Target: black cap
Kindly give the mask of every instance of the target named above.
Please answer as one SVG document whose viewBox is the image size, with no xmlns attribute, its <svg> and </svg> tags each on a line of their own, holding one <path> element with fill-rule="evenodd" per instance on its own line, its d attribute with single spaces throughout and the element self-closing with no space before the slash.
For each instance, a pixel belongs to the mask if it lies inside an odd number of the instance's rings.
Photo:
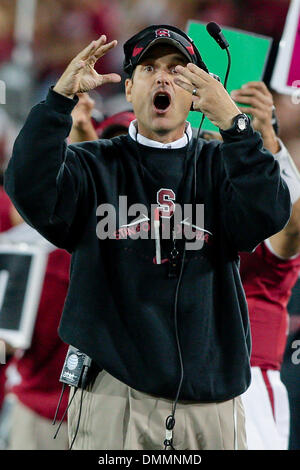
<svg viewBox="0 0 300 470">
<path fill-rule="evenodd" d="M 208 69 L 202 59 L 198 50 L 189 36 L 178 28 L 168 25 L 151 25 L 130 38 L 124 45 L 124 51 L 125 57 L 123 65 L 124 71 L 131 76 L 133 71 L 150 47 L 157 43 L 165 43 L 170 44 L 177 48 L 188 60 L 190 62 L 200 67 L 208 73 Z"/>
</svg>

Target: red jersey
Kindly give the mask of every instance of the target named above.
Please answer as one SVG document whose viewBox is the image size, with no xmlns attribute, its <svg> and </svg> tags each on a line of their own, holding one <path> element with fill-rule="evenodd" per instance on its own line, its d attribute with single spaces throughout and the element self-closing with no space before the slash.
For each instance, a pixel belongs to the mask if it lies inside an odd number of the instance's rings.
<svg viewBox="0 0 300 470">
<path fill-rule="evenodd" d="M 281 365 L 286 342 L 288 326 L 288 317 L 287 306 L 291 293 L 292 288 L 298 279 L 300 267 L 300 255 L 293 258 L 285 260 L 272 253 L 268 240 L 259 245 L 253 253 L 240 253 L 241 260 L 240 273 L 248 304 L 252 339 L 252 344 L 251 365 L 260 367 L 263 369 L 272 369 L 279 370 Z"/>
<path fill-rule="evenodd" d="M 38 311 L 31 345 L 21 358 L 16 361 L 17 369 L 21 377 L 20 384 L 13 386 L 11 390 L 23 404 L 45 418 L 53 419 L 61 391 L 62 385 L 59 381 L 61 371 L 68 347 L 59 337 L 57 331 L 67 292 L 69 281 L 69 273 L 70 255 L 64 250 L 56 249 L 49 254 L 48 262 Z M 65 391 L 57 419 L 61 419 L 62 414 L 67 406 L 69 392 Z"/>
</svg>

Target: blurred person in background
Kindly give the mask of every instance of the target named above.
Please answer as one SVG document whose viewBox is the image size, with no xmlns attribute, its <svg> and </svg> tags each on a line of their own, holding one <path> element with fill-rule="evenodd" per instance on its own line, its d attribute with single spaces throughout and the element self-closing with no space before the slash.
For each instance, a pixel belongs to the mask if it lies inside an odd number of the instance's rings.
<svg viewBox="0 0 300 470">
<path fill-rule="evenodd" d="M 9 351 L 6 347 L 6 353 L 5 364 L 0 364 L 0 449 L 5 448 L 7 444 L 7 436 L 6 429 L 2 430 L 1 425 L 4 421 L 4 417 L 6 414 L 6 410 L 3 406 L 5 398 L 7 378 L 6 374 L 7 368 L 12 358 L 12 351 Z M 0 169 L 0 234 L 13 227 L 15 223 L 15 211 L 13 210 L 13 206 L 2 185 L 3 183 L 3 175 Z M 1 156 L 3 156 L 3 148 L 2 146 Z"/>
<path fill-rule="evenodd" d="M 293 207 L 291 218 L 283 231 L 271 237 L 258 246 L 252 254 L 241 253 L 240 273 L 248 304 L 252 337 L 252 345 L 251 360 L 252 382 L 249 388 L 243 396 L 246 418 L 248 449 L 283 450 L 288 449 L 289 427 L 289 407 L 287 391 L 279 376 L 288 333 L 288 317 L 287 306 L 291 291 L 298 278 L 300 267 L 300 176 L 286 147 L 276 136 L 271 122 L 272 118 L 273 96 L 262 82 L 254 84 L 248 84 L 239 90 L 232 92 L 232 96 L 237 102 L 247 106 L 240 109 L 252 115 L 254 128 L 261 133 L 265 147 L 271 151 L 280 165 L 282 178 L 284 178 L 290 190 Z"/>
<path fill-rule="evenodd" d="M 81 142 L 94 140 L 111 138 L 123 134 L 127 134 L 130 122 L 134 120 L 135 116 L 133 112 L 129 110 L 120 112 L 113 115 L 105 117 L 102 121 L 100 121 L 93 119 L 93 113 L 95 102 L 87 93 L 79 93 L 78 96 L 79 100 L 72 113 L 72 121 L 73 119 L 72 128 L 68 140 L 69 143 Z"/>
<path fill-rule="evenodd" d="M 64 250 L 58 249 L 44 240 L 35 230 L 24 222 L 15 209 L 11 204 L 13 227 L 0 235 L 0 243 L 25 243 L 36 246 L 43 244 L 48 253 L 48 259 L 31 344 L 27 350 L 14 350 L 11 346 L 7 345 L 12 356 L 5 371 L 5 393 L 4 406 L 7 399 L 12 405 L 9 411 L 7 435 L 7 449 L 12 450 L 66 450 L 68 446 L 68 436 L 66 418 L 62 424 L 57 438 L 53 439 L 55 431 L 52 424 L 61 391 L 61 385 L 59 378 L 68 347 L 59 337 L 57 331 L 64 304 L 69 282 L 70 255 Z M 68 402 L 68 392 L 65 392 L 56 418 L 60 420 Z"/>
<path fill-rule="evenodd" d="M 298 103 L 299 98 L 295 101 L 291 95 L 281 94 L 273 91 L 274 104 L 275 104 L 279 122 L 279 136 L 293 157 L 293 159 L 298 169 L 300 169 L 300 103 Z"/>
<path fill-rule="evenodd" d="M 281 378 L 286 387 L 288 392 L 290 411 L 290 425 L 289 450 L 300 450 L 300 367 L 300 277 L 293 289 L 291 298 L 288 306 L 288 310 L 290 317 L 289 333 L 286 346 L 281 372 Z"/>
<path fill-rule="evenodd" d="M 31 347 L 20 356 L 19 350 L 14 358 L 15 351 L 7 344 L 7 365 L 0 365 L 0 412 L 3 407 L 3 414 L 0 414 L 0 420 L 8 422 L 11 429 L 2 429 L 2 445 L 9 445 L 11 449 L 66 449 L 68 445 L 66 423 L 62 424 L 61 435 L 53 442 L 53 428 L 51 424 L 60 392 L 59 375 L 67 348 L 58 337 L 57 329 L 68 286 L 70 256 L 64 250 L 56 250 L 52 247 L 49 259 Z M 7 163 L 10 146 L 9 130 L 10 124 L 1 108 L 0 113 L 1 146 L 0 154 L 0 232 L 4 234 L 0 238 L 0 243 L 14 241 L 33 243 L 37 242 L 37 236 L 41 239 L 35 230 L 25 224 L 12 204 L 2 185 L 3 173 Z M 9 377 L 18 377 L 19 383 L 11 389 Z M 13 404 L 14 410 L 11 414 L 11 394 L 19 399 Z M 66 393 L 62 403 L 62 410 L 66 407 L 68 398 Z M 10 393 L 6 408 L 5 397 Z M 58 418 L 62 417 L 60 411 Z"/>
<path fill-rule="evenodd" d="M 292 295 L 288 305 L 289 319 L 289 332 L 281 370 L 281 378 L 287 389 L 289 399 L 290 413 L 290 427 L 289 450 L 300 450 L 300 366 L 299 362 L 300 356 L 299 350 L 300 340 L 300 280 L 298 280 L 292 291 Z M 279 119 L 279 135 L 292 155 L 299 172 L 300 170 L 300 103 L 296 100 L 292 100 L 292 96 L 280 94 L 273 92 L 277 112 Z"/>
<path fill-rule="evenodd" d="M 3 187 L 3 175 L 12 149 L 11 145 L 14 138 L 15 130 L 13 124 L 9 118 L 4 108 L 0 108 L 0 233 L 4 232 L 14 226 L 16 222 L 16 216 L 15 211 L 11 202 Z M 6 377 L 5 372 L 11 357 L 10 351 L 6 357 L 7 363 L 6 365 L 0 365 L 0 414 L 2 409 L 5 393 L 5 389 Z M 4 19 L 1 17 L 0 21 Z M 1 421 L 1 414 L 0 419 Z"/>
<path fill-rule="evenodd" d="M 72 143 L 97 140 L 98 136 L 95 127 L 92 116 L 95 105 L 95 101 L 90 97 L 88 93 L 79 93 L 78 96 L 79 100 L 77 104 L 72 112 L 72 126 L 70 134 L 68 138 L 68 142 Z"/>
<path fill-rule="evenodd" d="M 126 111 L 122 111 L 111 116 L 106 117 L 104 120 L 96 125 L 96 131 L 99 138 L 110 139 L 120 135 L 127 134 L 131 122 L 136 119 L 136 118 L 132 110 L 128 110 Z"/>
</svg>

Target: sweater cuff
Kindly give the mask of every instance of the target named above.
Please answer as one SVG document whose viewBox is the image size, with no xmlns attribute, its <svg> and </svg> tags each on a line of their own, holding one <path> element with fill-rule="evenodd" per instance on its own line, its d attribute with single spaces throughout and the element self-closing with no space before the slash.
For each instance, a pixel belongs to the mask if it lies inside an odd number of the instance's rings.
<svg viewBox="0 0 300 470">
<path fill-rule="evenodd" d="M 67 114 L 67 115 L 71 114 L 71 113 L 76 105 L 78 103 L 79 99 L 77 95 L 74 96 L 74 99 L 68 98 L 58 93 L 53 90 L 52 86 L 49 90 L 45 103 L 46 104 L 51 108 L 57 112 L 63 114 Z"/>
<path fill-rule="evenodd" d="M 254 131 L 252 126 L 250 123 L 250 125 L 247 132 L 245 133 L 240 133 L 240 134 L 235 132 L 234 134 L 228 130 L 223 130 L 219 129 L 219 131 L 223 139 L 224 143 L 228 143 L 241 141 L 245 139 L 246 138 L 252 137 L 254 135 Z"/>
</svg>

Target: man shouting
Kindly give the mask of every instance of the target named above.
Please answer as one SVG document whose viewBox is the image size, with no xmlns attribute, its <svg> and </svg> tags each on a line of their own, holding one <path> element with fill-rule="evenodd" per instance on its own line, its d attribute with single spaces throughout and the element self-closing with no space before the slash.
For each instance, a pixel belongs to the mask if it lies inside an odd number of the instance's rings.
<svg viewBox="0 0 300 470">
<path fill-rule="evenodd" d="M 243 410 L 240 397 L 250 384 L 249 354 L 251 346 L 247 307 L 239 273 L 239 251 L 251 251 L 263 240 L 282 229 L 289 220 L 291 206 L 288 188 L 281 179 L 278 163 L 263 146 L 260 134 L 253 131 L 248 117 L 240 111 L 220 82 L 211 76 L 194 44 L 186 34 L 173 26 L 155 25 L 142 30 L 124 44 L 124 69 L 128 76 L 125 82 L 126 97 L 132 106 L 137 119 L 130 124 L 128 135 L 67 146 L 65 142 L 72 125 L 71 113 L 78 100 L 76 95 L 121 79 L 117 74 L 99 75 L 94 69 L 95 62 L 117 45 L 117 41 L 107 42 L 105 35 L 93 42 L 72 61 L 45 100 L 33 108 L 17 139 L 5 177 L 5 188 L 22 216 L 52 243 L 72 253 L 71 281 L 59 331 L 62 339 L 89 356 L 99 371 L 82 394 L 77 394 L 70 408 L 69 421 L 70 438 L 76 449 L 242 449 L 246 448 Z M 187 118 L 191 107 L 204 113 L 220 130 L 224 142 L 194 139 Z M 98 230 L 101 216 L 112 207 L 115 211 L 114 229 Z M 129 211 L 129 220 L 123 217 L 124 197 Z M 186 227 L 195 238 L 194 244 L 187 240 Z M 203 211 L 200 224 L 196 217 L 198 209 Z M 188 217 L 184 211 L 186 205 L 190 209 Z"/>
</svg>

